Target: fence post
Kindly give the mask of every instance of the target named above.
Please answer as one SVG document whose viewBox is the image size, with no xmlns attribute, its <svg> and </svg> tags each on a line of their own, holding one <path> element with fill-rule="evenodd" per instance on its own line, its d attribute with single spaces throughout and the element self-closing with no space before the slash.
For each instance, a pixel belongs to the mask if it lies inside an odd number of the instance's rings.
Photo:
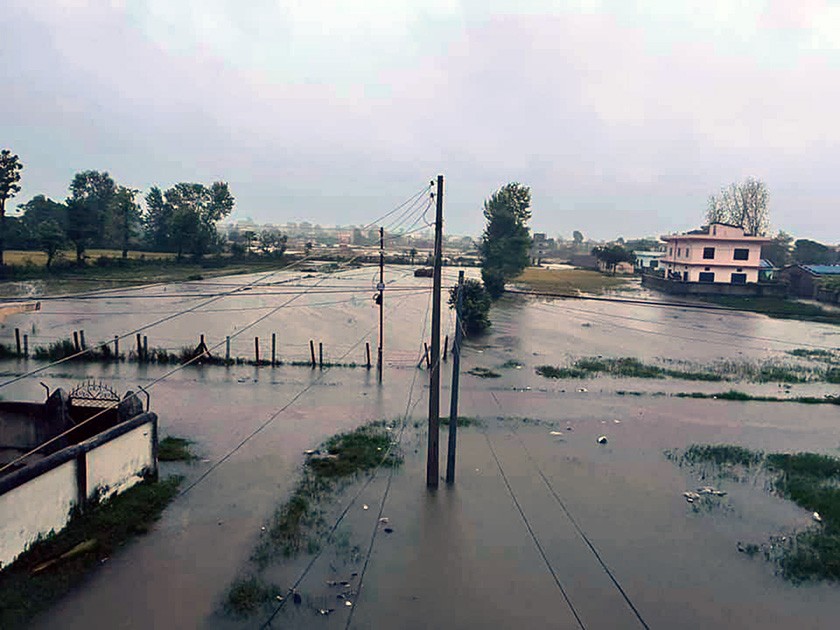
<svg viewBox="0 0 840 630">
<path fill-rule="evenodd" d="M 20 356 L 21 354 L 21 339 L 20 330 L 19 328 L 15 328 L 16 350 L 17 355 Z"/>
<path fill-rule="evenodd" d="M 366 341 L 366 367 L 368 370 L 371 369 L 371 360 L 370 347 L 370 343 Z"/>
<path fill-rule="evenodd" d="M 443 352 L 442 361 L 445 362 L 447 361 L 447 352 L 449 340 L 449 338 L 448 334 L 447 334 L 444 341 L 443 348 Z"/>
<path fill-rule="evenodd" d="M 226 336 L 226 352 L 225 361 L 227 365 L 231 362 L 230 351 L 230 336 Z"/>
<path fill-rule="evenodd" d="M 79 334 L 81 350 L 86 350 L 86 345 L 84 331 L 80 329 Z"/>
<path fill-rule="evenodd" d="M 148 361 L 148 339 L 146 335 L 144 335 L 143 338 L 143 356 L 145 361 Z"/>
<path fill-rule="evenodd" d="M 323 370 L 323 343 L 319 341 L 319 368 Z"/>
<path fill-rule="evenodd" d="M 310 346 L 311 362 L 311 366 L 314 370 L 315 364 L 316 366 L 315 355 L 314 344 L 314 340 L 310 340 Z"/>
<path fill-rule="evenodd" d="M 119 336 L 114 336 L 114 348 L 115 360 L 119 362 Z"/>
<path fill-rule="evenodd" d="M 254 339 L 255 349 L 255 365 L 259 365 L 260 361 L 259 356 L 259 337 L 255 337 Z"/>
<path fill-rule="evenodd" d="M 138 362 L 142 361 L 142 341 L 141 336 L 138 332 L 136 335 L 136 340 L 137 352 Z"/>
<path fill-rule="evenodd" d="M 431 365 L 430 356 L 428 344 L 424 341 L 425 353 L 425 357 L 427 368 L 431 368 Z"/>
<path fill-rule="evenodd" d="M 23 354 L 25 358 L 28 358 L 28 334 L 24 334 L 23 337 Z"/>
<path fill-rule="evenodd" d="M 74 348 L 76 353 L 80 352 L 81 350 L 78 332 L 77 331 L 73 331 L 73 338 Z"/>
<path fill-rule="evenodd" d="M 276 333 L 272 333 L 271 340 L 271 365 L 274 366 L 276 365 Z"/>
</svg>

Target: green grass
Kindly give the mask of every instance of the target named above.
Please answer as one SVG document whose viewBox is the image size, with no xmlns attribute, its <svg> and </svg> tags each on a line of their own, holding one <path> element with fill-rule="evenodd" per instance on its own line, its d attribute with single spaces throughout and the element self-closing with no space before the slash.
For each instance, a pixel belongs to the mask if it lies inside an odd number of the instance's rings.
<svg viewBox="0 0 840 630">
<path fill-rule="evenodd" d="M 225 611 L 233 616 L 243 618 L 255 612 L 266 603 L 274 600 L 281 591 L 276 585 L 266 583 L 258 577 L 250 576 L 235 581 L 228 592 L 224 605 Z"/>
<path fill-rule="evenodd" d="M 768 297 L 709 296 L 704 296 L 702 300 L 731 308 L 765 314 L 771 317 L 781 319 L 791 319 L 833 324 L 840 324 L 840 313 L 827 310 L 816 305 L 808 304 L 782 298 Z"/>
<path fill-rule="evenodd" d="M 724 381 L 723 375 L 709 371 L 683 370 L 668 368 L 647 364 L 633 357 L 612 358 L 590 357 L 584 357 L 574 361 L 570 367 L 561 367 L 544 365 L 536 367 L 536 374 L 548 378 L 583 378 L 601 373 L 620 377 L 654 379 L 659 379 L 668 377 L 687 380 L 714 381 Z"/>
<path fill-rule="evenodd" d="M 715 393 L 691 392 L 681 392 L 672 395 L 679 398 L 706 399 L 711 399 L 731 401 L 748 401 L 811 404 L 827 404 L 840 405 L 840 396 L 826 397 L 816 397 L 802 396 L 781 398 L 783 397 L 754 395 L 736 390 L 730 390 L 725 392 Z"/>
<path fill-rule="evenodd" d="M 708 463 L 723 467 L 737 465 L 754 468 L 761 466 L 770 479 L 773 492 L 805 509 L 819 514 L 822 522 L 792 536 L 791 542 L 772 557 L 778 562 L 781 576 L 795 583 L 816 580 L 840 581 L 840 459 L 818 453 L 778 453 L 766 454 L 735 445 L 695 445 L 688 446 L 680 460 L 689 464 Z M 744 549 L 757 547 L 750 544 Z"/>
<path fill-rule="evenodd" d="M 512 281 L 517 285 L 535 291 L 566 294 L 589 293 L 599 294 L 611 289 L 618 289 L 628 284 L 628 279 L 617 276 L 611 276 L 595 271 L 576 269 L 548 269 L 529 267 L 524 270 L 522 274 Z"/>
<path fill-rule="evenodd" d="M 583 370 L 575 368 L 551 366 L 552 365 L 543 365 L 535 367 L 535 373 L 546 378 L 558 379 L 571 378 L 585 378 L 589 374 Z"/>
<path fill-rule="evenodd" d="M 158 449 L 158 461 L 191 461 L 197 458 L 191 451 L 190 447 L 192 441 L 184 438 L 180 438 L 171 436 L 168 436 L 159 442 Z"/>
<path fill-rule="evenodd" d="M 83 514 L 74 516 L 63 530 L 31 545 L 15 562 L 0 573 L 0 628 L 22 627 L 37 614 L 45 610 L 74 587 L 105 558 L 111 556 L 134 537 L 146 533 L 172 499 L 176 496 L 182 477 L 171 477 L 160 482 L 145 481 L 106 501 L 90 506 Z M 33 574 L 35 568 L 60 558 L 64 553 L 68 556 Z"/>
<path fill-rule="evenodd" d="M 467 371 L 467 375 L 468 374 L 481 378 L 500 378 L 501 374 L 490 369 L 482 367 L 474 367 Z"/>
<path fill-rule="evenodd" d="M 475 426 L 481 424 L 477 418 L 473 417 L 457 416 L 457 427 L 464 427 Z M 450 418 L 441 416 L 439 420 L 439 429 L 448 429 Z"/>
<path fill-rule="evenodd" d="M 402 462 L 402 457 L 391 445 L 392 433 L 383 421 L 361 426 L 353 431 L 333 436 L 305 461 L 302 475 L 287 502 L 278 508 L 262 536 L 252 556 L 253 560 L 262 568 L 278 553 L 287 557 L 296 556 L 300 551 L 317 549 L 327 528 L 322 515 L 322 507 L 342 484 L 352 481 L 358 474 L 380 466 L 399 466 Z"/>
<path fill-rule="evenodd" d="M 524 364 L 516 360 L 511 359 L 506 361 L 498 367 L 505 369 L 513 369 L 520 368 L 524 366 Z"/>
</svg>

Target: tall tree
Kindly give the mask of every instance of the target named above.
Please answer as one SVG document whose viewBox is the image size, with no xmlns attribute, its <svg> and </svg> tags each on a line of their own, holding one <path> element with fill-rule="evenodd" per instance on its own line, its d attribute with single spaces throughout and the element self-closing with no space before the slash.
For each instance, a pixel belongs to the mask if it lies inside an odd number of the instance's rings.
<svg viewBox="0 0 840 630">
<path fill-rule="evenodd" d="M 797 263 L 806 264 L 830 264 L 834 262 L 835 256 L 829 247 L 825 245 L 815 241 L 807 239 L 799 239 L 794 242 L 793 258 Z"/>
<path fill-rule="evenodd" d="M 766 234 L 769 228 L 768 192 L 765 183 L 750 176 L 741 183 L 733 183 L 722 189 L 718 195 L 710 196 L 707 205 L 706 219 L 708 223 L 717 222 L 742 226 L 747 234 L 757 236 L 762 236 Z"/>
<path fill-rule="evenodd" d="M 123 259 L 127 259 L 130 241 L 136 235 L 138 225 L 140 221 L 140 209 L 135 200 L 139 191 L 122 186 L 118 186 L 112 198 L 108 215 L 109 220 L 108 233 L 113 243 L 120 245 Z"/>
<path fill-rule="evenodd" d="M 215 182 L 209 188 L 201 184 L 193 183 L 180 183 L 169 189 L 164 194 L 166 202 L 172 209 L 171 232 L 179 259 L 188 249 L 195 257 L 201 257 L 213 248 L 221 245 L 216 226 L 219 221 L 230 214 L 234 205 L 234 200 L 226 182 Z"/>
<path fill-rule="evenodd" d="M 172 246 L 172 237 L 171 233 L 172 223 L 172 207 L 165 200 L 160 188 L 154 185 L 145 197 L 146 211 L 143 220 L 146 242 L 154 249 L 160 251 L 169 251 Z"/>
<path fill-rule="evenodd" d="M 67 239 L 65 231 L 59 223 L 54 219 L 46 219 L 38 224 L 33 233 L 33 239 L 37 247 L 47 255 L 46 267 L 50 268 L 55 258 L 67 243 Z"/>
<path fill-rule="evenodd" d="M 494 193 L 484 204 L 485 228 L 479 248 L 482 264 L 482 279 L 491 298 L 496 299 L 504 292 L 505 282 L 519 275 L 529 263 L 530 236 L 527 224 L 531 217 L 530 205 L 531 195 L 529 187 L 514 182 L 506 185 Z"/>
<path fill-rule="evenodd" d="M 584 240 L 584 236 L 583 233 L 578 230 L 574 230 L 573 233 L 573 239 L 574 243 L 578 246 L 582 244 Z"/>
<path fill-rule="evenodd" d="M 108 173 L 90 170 L 76 174 L 70 186 L 70 195 L 67 200 L 68 214 L 67 236 L 75 245 L 77 263 L 82 263 L 86 249 L 95 243 L 103 244 L 106 222 L 116 188 L 114 181 Z"/>
<path fill-rule="evenodd" d="M 780 267 L 784 266 L 790 263 L 793 238 L 788 234 L 780 230 L 770 243 L 762 245 L 761 252 L 762 257 L 771 261 L 775 266 Z"/>
<path fill-rule="evenodd" d="M 12 153 L 7 148 L 0 151 L 0 266 L 4 265 L 4 255 L 6 235 L 6 218 L 5 209 L 6 201 L 14 196 L 20 189 L 19 181 L 21 180 L 20 171 L 24 168 L 18 156 Z"/>
<path fill-rule="evenodd" d="M 635 255 L 620 245 L 616 244 L 615 245 L 597 246 L 593 248 L 591 253 L 599 260 L 604 263 L 608 270 L 614 275 L 618 264 L 622 262 L 633 262 L 635 259 Z"/>
</svg>

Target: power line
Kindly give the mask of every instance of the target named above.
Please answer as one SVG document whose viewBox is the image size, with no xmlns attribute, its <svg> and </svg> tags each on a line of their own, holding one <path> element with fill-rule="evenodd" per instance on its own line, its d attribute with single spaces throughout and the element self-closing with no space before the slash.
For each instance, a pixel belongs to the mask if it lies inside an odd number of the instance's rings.
<svg viewBox="0 0 840 630">
<path fill-rule="evenodd" d="M 512 431 L 517 437 L 528 459 L 535 468 L 549 491 L 552 495 L 579 535 L 589 548 L 592 553 L 643 627 L 649 630 L 648 625 L 615 576 L 606 564 L 592 542 L 579 525 L 564 502 L 549 481 L 541 468 L 536 462 L 526 444 L 513 425 Z M 493 391 L 489 392 L 501 411 L 502 405 Z"/>
</svg>

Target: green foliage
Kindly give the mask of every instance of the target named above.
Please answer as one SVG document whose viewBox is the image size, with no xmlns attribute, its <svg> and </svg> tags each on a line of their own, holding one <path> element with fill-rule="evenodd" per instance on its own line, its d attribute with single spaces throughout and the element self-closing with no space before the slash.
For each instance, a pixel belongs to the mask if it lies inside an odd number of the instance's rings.
<svg viewBox="0 0 840 630">
<path fill-rule="evenodd" d="M 519 275 L 529 262 L 530 236 L 527 224 L 531 217 L 530 207 L 531 197 L 530 188 L 517 183 L 510 183 L 496 191 L 484 205 L 485 228 L 479 248 L 482 265 L 482 277 L 486 289 L 493 300 L 503 294 L 505 282 Z"/>
<path fill-rule="evenodd" d="M 474 367 L 467 371 L 467 375 L 468 374 L 481 378 L 500 378 L 501 374 L 498 373 L 493 370 L 487 368 L 481 367 Z"/>
<path fill-rule="evenodd" d="M 265 603 L 273 600 L 281 590 L 278 586 L 264 583 L 261 579 L 255 576 L 251 576 L 236 580 L 231 587 L 224 604 L 224 608 L 227 613 L 236 617 L 244 618 L 258 610 Z"/>
<path fill-rule="evenodd" d="M 191 440 L 171 436 L 167 436 L 158 443 L 158 461 L 191 461 L 197 458 L 191 451 L 190 445 L 193 444 Z"/>
<path fill-rule="evenodd" d="M 742 183 L 733 183 L 722 189 L 718 195 L 709 197 L 706 218 L 708 222 L 721 222 L 744 227 L 746 235 L 763 236 L 769 227 L 768 194 L 767 188 L 764 182 L 748 176 Z"/>
<path fill-rule="evenodd" d="M 117 244 L 121 247 L 123 260 L 127 258 L 130 242 L 136 235 L 141 216 L 140 209 L 135 200 L 138 191 L 120 185 L 116 190 L 111 202 L 106 230 L 109 242 Z"/>
<path fill-rule="evenodd" d="M 6 232 L 6 218 L 5 209 L 7 200 L 15 196 L 20 190 L 19 182 L 21 178 L 20 171 L 24 168 L 18 156 L 11 153 L 10 149 L 0 150 L 0 265 L 3 265 L 3 252 L 5 248 Z"/>
<path fill-rule="evenodd" d="M 116 185 L 108 173 L 90 170 L 76 174 L 70 185 L 70 195 L 66 201 L 68 221 L 66 228 L 69 239 L 74 243 L 78 263 L 83 260 L 85 250 L 93 244 L 104 244 L 106 226 L 112 201 L 116 191 Z"/>
<path fill-rule="evenodd" d="M 613 245 L 597 246 L 590 252 L 599 260 L 604 263 L 609 270 L 614 274 L 618 263 L 625 262 L 633 263 L 635 259 L 633 252 L 626 249 L 618 244 Z"/>
<path fill-rule="evenodd" d="M 790 263 L 792 258 L 791 254 L 793 239 L 791 236 L 783 231 L 779 231 L 770 243 L 762 245 L 761 252 L 761 257 L 769 260 L 778 267 L 784 266 Z"/>
<path fill-rule="evenodd" d="M 755 451 L 736 445 L 699 445 L 695 444 L 688 447 L 681 458 L 688 463 L 697 463 L 706 462 L 718 465 L 740 465 L 748 467 L 759 464 L 764 458 L 764 453 Z"/>
<path fill-rule="evenodd" d="M 68 241 L 65 231 L 55 219 L 46 219 L 38 224 L 33 233 L 33 240 L 37 247 L 47 255 L 46 267 L 50 268 L 57 255 L 64 249 Z"/>
<path fill-rule="evenodd" d="M 795 262 L 803 264 L 831 264 L 837 261 L 837 254 L 831 250 L 828 246 L 812 240 L 806 239 L 799 239 L 795 241 L 792 257 Z"/>
<path fill-rule="evenodd" d="M 480 281 L 473 279 L 466 279 L 463 285 L 463 293 L 461 309 L 461 318 L 464 335 L 470 336 L 482 333 L 491 326 L 489 315 L 491 303 L 490 296 Z M 450 288 L 449 304 L 451 308 L 455 308 L 457 303 L 458 284 Z"/>
</svg>

